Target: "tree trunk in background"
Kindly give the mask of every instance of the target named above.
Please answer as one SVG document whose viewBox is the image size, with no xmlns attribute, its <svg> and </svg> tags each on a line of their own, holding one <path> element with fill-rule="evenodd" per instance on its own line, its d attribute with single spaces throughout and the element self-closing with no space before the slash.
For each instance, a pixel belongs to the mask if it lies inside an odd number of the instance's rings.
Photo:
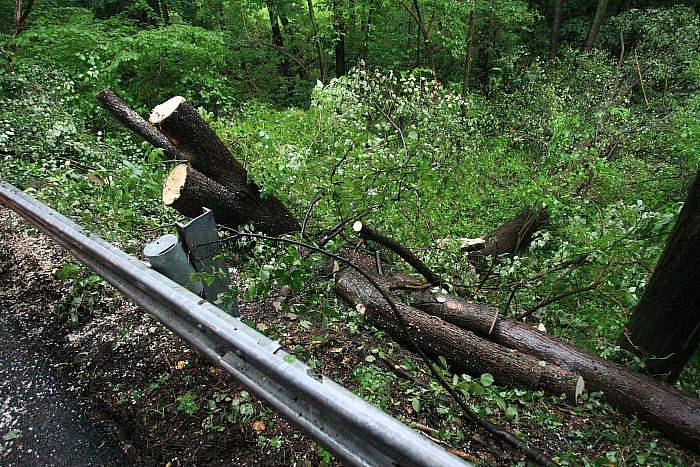
<svg viewBox="0 0 700 467">
<path fill-rule="evenodd" d="M 345 45 L 345 36 L 346 34 L 344 18 L 343 19 L 344 13 L 341 8 L 339 0 L 333 0 L 333 21 L 337 36 L 335 43 L 335 71 L 336 77 L 344 76 L 346 72 Z"/>
<path fill-rule="evenodd" d="M 169 9 L 168 5 L 167 0 L 161 0 L 161 11 L 163 20 L 165 25 L 169 25 L 170 20 L 169 15 Z"/>
<path fill-rule="evenodd" d="M 564 0 L 555 0 L 555 5 L 551 29 L 549 51 L 549 58 L 551 59 L 555 58 L 558 52 L 562 15 Z"/>
<path fill-rule="evenodd" d="M 618 5 L 617 9 L 616 10 L 616 14 L 620 14 L 624 12 L 629 9 L 632 5 L 632 1 L 630 0 L 622 0 Z"/>
<path fill-rule="evenodd" d="M 473 44 L 475 24 L 475 11 L 477 2 L 475 1 L 470 12 L 469 19 L 467 37 L 467 50 L 464 64 L 463 77 L 463 82 L 462 91 L 465 97 L 469 89 L 469 78 L 471 73 L 473 52 Z"/>
<path fill-rule="evenodd" d="M 14 20 L 12 38 L 13 40 L 18 38 L 22 32 L 25 23 L 32 9 L 35 0 L 28 0 L 26 7 L 22 12 L 22 0 L 16 0 L 15 3 L 14 14 L 13 16 Z M 12 48 L 16 53 L 18 49 L 18 45 L 15 42 L 12 46 Z"/>
<path fill-rule="evenodd" d="M 408 16 L 407 39 L 407 54 L 410 61 L 411 53 L 414 47 L 413 43 L 414 27 L 414 23 L 412 18 L 410 14 Z"/>
<path fill-rule="evenodd" d="M 603 22 L 605 17 L 609 1 L 610 0 L 598 0 L 593 20 L 590 27 L 586 40 L 583 47 L 583 51 L 589 51 L 593 49 L 598 33 Z"/>
<path fill-rule="evenodd" d="M 370 36 L 370 27 L 372 23 L 373 11 L 374 11 L 373 2 L 369 1 L 368 3 L 366 15 L 362 17 L 361 24 L 361 39 L 362 43 L 360 49 L 360 58 L 366 63 L 368 59 Z"/>
<path fill-rule="evenodd" d="M 279 24 L 278 15 L 277 15 L 273 0 L 266 0 L 266 4 L 268 11 L 269 19 L 271 27 L 271 33 L 272 41 L 276 48 L 281 52 L 284 48 L 284 41 Z M 280 74 L 285 77 L 290 77 L 289 63 L 286 57 L 283 58 L 279 68 Z"/>
<path fill-rule="evenodd" d="M 695 179 L 685 203 L 660 259 L 639 302 L 635 308 L 620 340 L 621 346 L 643 358 L 647 358 L 646 368 L 649 373 L 658 377 L 663 377 L 670 382 L 675 382 L 684 367 L 700 343 L 700 174 Z"/>
<path fill-rule="evenodd" d="M 313 2 L 312 0 L 307 0 L 308 11 L 309 17 L 313 32 L 314 36 L 314 40 L 316 49 L 317 61 L 320 77 L 321 82 L 325 82 L 325 68 L 323 60 L 322 49 L 319 36 L 318 35 L 318 28 L 315 20 L 315 16 Z"/>
<path fill-rule="evenodd" d="M 155 11 L 159 18 L 161 15 L 160 0 L 147 0 L 148 5 Z"/>
</svg>

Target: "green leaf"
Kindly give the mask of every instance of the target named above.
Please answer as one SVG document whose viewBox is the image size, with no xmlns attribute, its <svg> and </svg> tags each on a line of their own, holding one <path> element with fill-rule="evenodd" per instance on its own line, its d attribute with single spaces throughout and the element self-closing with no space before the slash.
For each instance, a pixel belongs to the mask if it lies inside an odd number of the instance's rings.
<svg viewBox="0 0 700 467">
<path fill-rule="evenodd" d="M 17 429 L 13 429 L 4 435 L 3 438 L 4 441 L 12 441 L 19 438 L 21 434 L 21 431 Z"/>
<path fill-rule="evenodd" d="M 493 384 L 494 380 L 493 376 L 489 373 L 485 373 L 481 375 L 480 380 L 481 384 L 485 387 L 489 387 Z"/>
<path fill-rule="evenodd" d="M 416 412 L 419 412 L 421 409 L 421 405 L 420 400 L 416 398 L 412 398 L 411 400 L 411 404 L 413 408 Z"/>
<path fill-rule="evenodd" d="M 75 278 L 79 277 L 80 273 L 80 268 L 77 264 L 71 263 L 65 263 L 63 267 L 56 272 L 56 277 L 62 280 L 71 278 Z"/>
</svg>

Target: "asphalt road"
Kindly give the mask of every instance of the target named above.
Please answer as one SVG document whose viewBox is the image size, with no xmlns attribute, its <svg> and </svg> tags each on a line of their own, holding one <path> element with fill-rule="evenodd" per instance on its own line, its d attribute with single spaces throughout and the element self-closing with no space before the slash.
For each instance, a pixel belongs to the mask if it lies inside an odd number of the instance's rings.
<svg viewBox="0 0 700 467">
<path fill-rule="evenodd" d="M 28 339 L 2 315 L 8 310 L 0 310 L 0 466 L 34 466 L 38 465 L 73 466 L 110 466 L 133 465 L 129 458 L 122 452 L 116 440 L 103 429 L 95 425 L 86 414 L 87 409 L 80 406 L 68 387 L 53 376 L 51 366 L 32 346 Z"/>
</svg>

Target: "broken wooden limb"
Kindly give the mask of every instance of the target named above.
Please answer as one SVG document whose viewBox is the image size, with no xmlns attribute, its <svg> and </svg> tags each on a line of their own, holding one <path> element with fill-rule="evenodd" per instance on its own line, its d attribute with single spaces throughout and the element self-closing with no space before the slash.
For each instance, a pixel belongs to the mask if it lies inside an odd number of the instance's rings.
<svg viewBox="0 0 700 467">
<path fill-rule="evenodd" d="M 287 233 L 300 230 L 300 225 L 288 209 L 275 197 L 262 198 L 259 187 L 253 183 L 249 182 L 246 170 L 233 156 L 216 134 L 190 104 L 182 96 L 177 96 L 154 108 L 149 120 L 166 135 L 171 142 L 180 150 L 195 169 L 233 193 L 240 194 L 240 200 L 247 199 L 250 204 L 249 209 L 255 208 L 259 209 L 258 218 L 269 218 L 265 224 L 276 227 L 271 230 L 263 230 L 263 232 L 274 234 Z"/>
<path fill-rule="evenodd" d="M 524 210 L 513 219 L 505 223 L 484 237 L 485 243 L 484 247 L 476 251 L 470 251 L 468 256 L 471 263 L 477 265 L 487 257 L 492 257 L 495 261 L 499 255 L 516 253 L 530 242 L 532 235 L 538 228 L 543 223 L 548 219 L 548 214 L 546 208 L 535 210 L 528 208 Z"/>
<path fill-rule="evenodd" d="M 431 285 L 441 285 L 444 281 L 436 274 L 411 251 L 396 241 L 368 227 L 358 220 L 353 225 L 353 229 L 362 239 L 375 242 L 393 251 L 400 257 L 410 265 L 428 281 Z"/>
<path fill-rule="evenodd" d="M 534 389 L 543 389 L 554 394 L 565 394 L 570 401 L 576 402 L 584 390 L 584 380 L 579 375 L 484 339 L 469 331 L 460 328 L 405 304 L 396 303 L 414 342 L 428 355 L 434 358 L 441 356 L 445 358 L 454 371 L 467 373 L 478 376 L 490 372 L 499 384 L 514 386 L 523 386 Z M 372 285 L 356 272 L 344 271 L 337 274 L 335 290 L 342 299 L 352 306 L 364 311 L 365 318 L 369 323 L 386 332 L 399 343 L 406 344 L 408 339 L 404 334 L 388 303 Z"/>
<path fill-rule="evenodd" d="M 162 200 L 165 205 L 172 207 L 182 214 L 189 217 L 196 217 L 201 215 L 203 206 L 211 209 L 217 222 L 222 225 L 234 228 L 242 225 L 251 224 L 259 231 L 275 234 L 285 233 L 284 225 L 284 218 L 280 218 L 280 211 L 270 211 L 268 206 L 261 199 L 251 198 L 246 192 L 234 192 L 186 164 L 178 164 L 169 173 L 164 183 Z"/>
<path fill-rule="evenodd" d="M 581 375 L 590 389 L 602 391 L 611 404 L 625 411 L 637 414 L 670 438 L 700 453 L 700 400 L 686 395 L 669 385 L 577 348 L 538 331 L 530 325 L 505 318 L 498 318 L 489 333 L 498 310 L 485 305 L 460 299 L 444 294 L 434 294 L 424 291 L 412 293 L 413 305 L 420 309 L 462 328 L 470 330 L 495 342 L 540 359 L 548 361 L 562 368 Z"/>
<path fill-rule="evenodd" d="M 154 146 L 163 150 L 167 160 L 184 160 L 184 156 L 155 126 L 148 122 L 133 110 L 120 98 L 115 93 L 109 89 L 102 89 L 96 96 L 99 103 L 123 124 L 128 128 L 143 138 Z"/>
</svg>

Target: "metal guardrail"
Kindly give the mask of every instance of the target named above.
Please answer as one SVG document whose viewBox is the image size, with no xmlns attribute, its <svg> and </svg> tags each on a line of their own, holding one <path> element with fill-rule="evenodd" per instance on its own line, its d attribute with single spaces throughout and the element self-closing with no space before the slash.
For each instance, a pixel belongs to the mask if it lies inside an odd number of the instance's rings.
<svg viewBox="0 0 700 467">
<path fill-rule="evenodd" d="M 0 180 L 0 203 L 15 211 L 101 276 L 109 283 L 237 380 L 241 384 L 332 453 L 345 464 L 364 466 L 395 465 L 440 466 L 463 466 L 468 464 L 398 421 L 307 366 L 282 350 L 280 345 L 231 316 L 122 251 L 4 181 Z"/>
</svg>

